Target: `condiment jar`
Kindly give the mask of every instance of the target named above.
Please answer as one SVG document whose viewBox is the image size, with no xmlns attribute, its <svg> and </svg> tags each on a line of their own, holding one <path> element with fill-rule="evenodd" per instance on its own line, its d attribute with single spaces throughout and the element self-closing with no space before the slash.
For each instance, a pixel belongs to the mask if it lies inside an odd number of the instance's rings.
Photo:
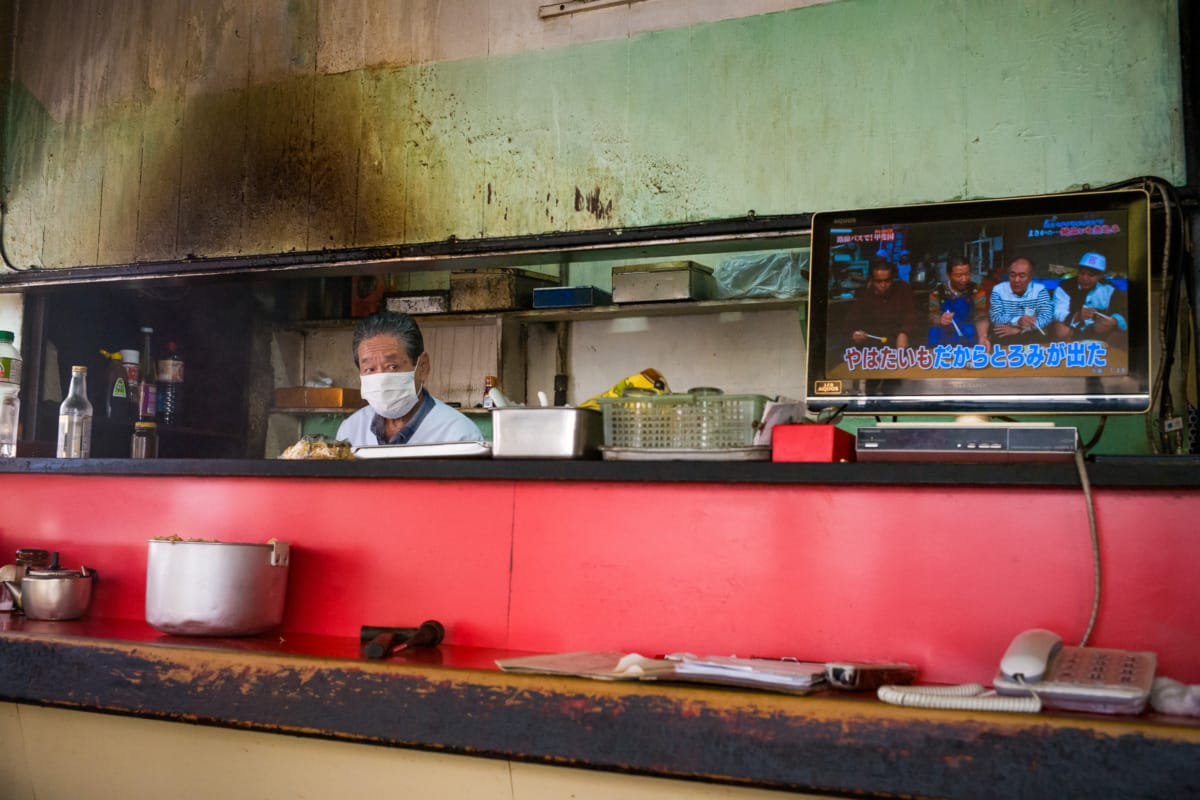
<svg viewBox="0 0 1200 800">
<path fill-rule="evenodd" d="M 157 458 L 158 453 L 158 443 L 157 424 L 152 421 L 137 421 L 131 440 L 131 459 Z"/>
<path fill-rule="evenodd" d="M 16 565 L 21 577 L 31 569 L 35 569 L 46 568 L 51 562 L 51 555 L 48 550 L 37 548 L 21 548 L 16 551 L 15 555 Z"/>
</svg>

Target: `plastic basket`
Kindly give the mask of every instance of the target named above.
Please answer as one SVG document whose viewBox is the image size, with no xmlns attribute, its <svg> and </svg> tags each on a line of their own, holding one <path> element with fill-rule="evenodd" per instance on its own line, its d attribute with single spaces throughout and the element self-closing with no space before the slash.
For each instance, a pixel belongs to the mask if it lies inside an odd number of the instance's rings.
<svg viewBox="0 0 1200 800">
<path fill-rule="evenodd" d="M 749 447 L 753 444 L 756 424 L 761 418 L 767 397 L 760 395 L 712 395 L 669 394 L 653 396 L 608 397 L 599 399 L 603 417 L 605 446 L 625 448 L 717 449 Z"/>
</svg>

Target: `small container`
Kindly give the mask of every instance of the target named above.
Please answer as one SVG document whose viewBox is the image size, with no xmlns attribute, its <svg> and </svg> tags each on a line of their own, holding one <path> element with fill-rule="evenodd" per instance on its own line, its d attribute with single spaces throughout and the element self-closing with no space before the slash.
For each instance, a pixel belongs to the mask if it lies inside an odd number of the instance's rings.
<svg viewBox="0 0 1200 800">
<path fill-rule="evenodd" d="M 184 362 L 180 355 L 177 343 L 172 341 L 167 344 L 168 357 L 158 361 L 157 405 L 156 405 L 158 420 L 167 425 L 179 424 L 181 420 L 183 386 L 184 382 Z"/>
<path fill-rule="evenodd" d="M 504 268 L 481 268 L 473 270 L 455 270 L 450 272 L 450 312 L 468 312 L 531 308 L 534 287 L 555 285 L 557 281 L 548 275 L 530 271 Z"/>
<path fill-rule="evenodd" d="M 492 413 L 493 431 L 493 447 L 492 454 L 494 458 L 549 458 L 572 459 L 594 457 L 603 439 L 603 416 L 595 410 L 569 407 L 511 407 L 495 408 Z"/>
<path fill-rule="evenodd" d="M 449 312 L 450 294 L 449 290 L 439 291 L 424 291 L 396 292 L 385 295 L 384 303 L 388 311 L 392 311 L 411 314 L 436 314 Z"/>
<path fill-rule="evenodd" d="M 120 349 L 122 364 L 125 374 L 125 383 L 127 395 L 128 411 L 130 417 L 136 417 L 139 400 L 140 351 L 131 349 Z"/>
<path fill-rule="evenodd" d="M 31 569 L 21 580 L 17 589 L 20 606 L 26 617 L 32 620 L 71 620 L 80 618 L 88 612 L 97 573 L 84 567 L 79 570 L 59 569 L 56 562 L 45 569 Z"/>
<path fill-rule="evenodd" d="M 59 417 L 57 458 L 89 458 L 90 452 L 93 407 L 87 396 L 87 366 L 76 365 L 71 367 L 71 381 L 68 395 L 60 406 Z"/>
<path fill-rule="evenodd" d="M 131 439 L 131 459 L 155 458 L 158 456 L 158 442 L 157 423 L 150 421 L 137 421 Z"/>
<path fill-rule="evenodd" d="M 575 286 L 536 287 L 533 291 L 532 302 L 535 309 L 585 307 L 610 304 L 612 300 L 612 294 L 591 285 Z"/>
<path fill-rule="evenodd" d="M 715 294 L 715 283 L 711 268 L 689 261 L 674 262 L 616 267 L 612 268 L 612 299 L 614 303 L 647 302 L 678 300 L 708 300 Z"/>
<path fill-rule="evenodd" d="M 491 389 L 497 387 L 498 383 L 497 377 L 492 375 L 487 375 L 484 379 L 484 385 L 482 403 L 482 407 L 486 409 L 492 409 L 496 407 L 495 401 L 491 395 Z"/>
<path fill-rule="evenodd" d="M 31 569 L 39 569 L 47 567 L 51 562 L 51 553 L 47 550 L 36 548 L 21 548 L 16 551 L 15 556 L 16 564 L 20 572 L 23 574 Z"/>
<path fill-rule="evenodd" d="M 151 421 L 156 419 L 157 411 L 157 376 L 156 363 L 151 354 L 151 337 L 154 329 L 150 327 L 142 327 L 143 344 L 140 352 L 137 418 L 141 420 Z"/>
<path fill-rule="evenodd" d="M 117 422 L 128 422 L 131 416 L 131 412 L 125 367 L 122 361 L 122 356 L 120 352 L 111 352 L 104 350 L 99 351 L 106 358 L 108 365 L 107 373 L 105 377 L 104 408 L 105 414 L 108 418 Z"/>
<path fill-rule="evenodd" d="M 19 424 L 19 398 L 22 361 L 20 354 L 13 345 L 14 335 L 12 331 L 0 330 L 0 457 L 14 457 L 16 452 Z"/>
<path fill-rule="evenodd" d="M 149 542 L 147 564 L 145 611 L 147 623 L 165 633 L 192 636 L 244 636 L 255 635 L 280 625 L 284 616 L 290 548 L 287 543 L 272 539 L 266 544 L 156 539 Z"/>
<path fill-rule="evenodd" d="M 729 449 L 753 446 L 755 431 L 768 398 L 762 395 L 719 395 L 667 394 L 642 397 L 603 397 L 598 400 L 603 414 L 605 446 L 610 447 L 652 449 Z"/>
</svg>

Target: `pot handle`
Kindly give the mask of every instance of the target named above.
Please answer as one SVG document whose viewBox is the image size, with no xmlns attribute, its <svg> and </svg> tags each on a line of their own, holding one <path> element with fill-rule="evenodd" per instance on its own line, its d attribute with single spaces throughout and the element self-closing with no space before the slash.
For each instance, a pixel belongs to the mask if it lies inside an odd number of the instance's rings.
<svg viewBox="0 0 1200 800">
<path fill-rule="evenodd" d="M 290 557 L 290 549 L 287 543 L 273 539 L 269 541 L 272 547 L 270 562 L 270 566 L 288 566 Z"/>
</svg>

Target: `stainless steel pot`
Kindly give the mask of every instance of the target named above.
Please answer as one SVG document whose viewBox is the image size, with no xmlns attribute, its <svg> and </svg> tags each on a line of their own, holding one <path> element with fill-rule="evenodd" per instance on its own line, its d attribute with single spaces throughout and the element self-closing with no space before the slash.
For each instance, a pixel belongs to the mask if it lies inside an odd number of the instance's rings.
<svg viewBox="0 0 1200 800">
<path fill-rule="evenodd" d="M 261 633 L 281 624 L 283 618 L 290 551 L 288 543 L 273 541 L 263 544 L 166 540 L 150 540 L 147 565 L 146 618 L 150 625 L 165 633 L 199 636 L 241 636 Z"/>
<path fill-rule="evenodd" d="M 5 585 L 20 609 L 29 620 L 74 620 L 85 615 L 89 607 L 96 574 L 85 567 L 78 571 L 57 568 L 29 570 L 19 581 L 4 581 Z"/>
</svg>

